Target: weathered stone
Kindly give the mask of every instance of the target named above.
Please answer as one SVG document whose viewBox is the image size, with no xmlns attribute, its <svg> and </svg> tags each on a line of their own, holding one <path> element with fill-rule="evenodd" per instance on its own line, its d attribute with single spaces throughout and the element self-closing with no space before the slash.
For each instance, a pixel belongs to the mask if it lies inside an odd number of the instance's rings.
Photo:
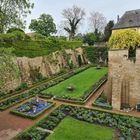
<svg viewBox="0 0 140 140">
<path fill-rule="evenodd" d="M 108 81 L 107 88 L 106 92 L 108 93 L 108 98 L 112 103 L 113 108 L 119 110 L 122 106 L 123 104 L 127 104 L 131 107 L 136 107 L 134 106 L 138 103 L 140 103 L 140 49 L 137 49 L 136 52 L 136 62 L 132 61 L 133 60 L 128 59 L 128 50 L 110 50 L 109 53 L 109 68 Z"/>
</svg>

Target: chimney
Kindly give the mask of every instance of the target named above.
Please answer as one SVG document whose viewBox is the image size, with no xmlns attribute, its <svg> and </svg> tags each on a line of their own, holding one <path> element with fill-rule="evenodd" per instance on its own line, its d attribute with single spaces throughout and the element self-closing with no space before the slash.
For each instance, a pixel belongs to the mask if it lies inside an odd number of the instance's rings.
<svg viewBox="0 0 140 140">
<path fill-rule="evenodd" d="M 120 19 L 119 15 L 117 15 L 117 23 L 118 23 Z"/>
</svg>

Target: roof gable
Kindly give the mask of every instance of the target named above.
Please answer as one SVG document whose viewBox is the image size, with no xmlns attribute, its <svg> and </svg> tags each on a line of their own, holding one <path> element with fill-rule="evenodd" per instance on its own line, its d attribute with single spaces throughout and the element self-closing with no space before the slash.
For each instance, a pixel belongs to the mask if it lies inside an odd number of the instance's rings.
<svg viewBox="0 0 140 140">
<path fill-rule="evenodd" d="M 128 11 L 127 10 L 123 16 L 122 16 L 118 22 L 119 23 L 116 23 L 112 29 L 118 29 L 129 28 L 136 27 L 140 27 L 140 9 L 137 10 Z"/>
</svg>

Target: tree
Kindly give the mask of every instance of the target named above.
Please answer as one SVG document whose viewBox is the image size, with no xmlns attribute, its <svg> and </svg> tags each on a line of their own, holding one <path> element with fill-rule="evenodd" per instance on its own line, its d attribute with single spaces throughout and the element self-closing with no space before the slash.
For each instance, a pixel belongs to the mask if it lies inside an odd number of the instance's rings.
<svg viewBox="0 0 140 140">
<path fill-rule="evenodd" d="M 34 4 L 29 1 L 31 0 L 0 0 L 0 33 L 4 33 L 8 28 L 15 26 L 19 28 L 23 28 L 25 23 L 24 19 L 27 15 L 27 14 L 31 13 L 31 9 L 33 8 Z"/>
<path fill-rule="evenodd" d="M 97 29 L 95 29 L 94 33 L 96 37 L 96 42 L 101 42 L 102 40 L 102 33 Z"/>
<path fill-rule="evenodd" d="M 135 48 L 140 46 L 140 34 L 132 29 L 128 29 L 124 30 L 121 30 L 115 31 L 112 35 L 109 40 L 109 44 L 108 44 L 110 49 L 113 49 L 111 48 L 116 49 L 114 48 L 121 49 L 127 48 L 129 49 L 130 47 Z"/>
<path fill-rule="evenodd" d="M 53 33 L 56 33 L 56 26 L 51 15 L 47 14 L 43 14 L 37 19 L 32 19 L 31 21 L 31 25 L 30 23 L 29 29 L 31 29 L 31 30 L 36 32 L 45 36 L 50 36 L 52 32 Z"/>
<path fill-rule="evenodd" d="M 17 31 L 25 33 L 24 32 L 23 30 L 19 28 L 14 27 L 9 29 L 8 28 L 7 33 L 11 33 Z"/>
<path fill-rule="evenodd" d="M 112 29 L 114 25 L 114 21 L 110 20 L 107 24 L 104 30 L 104 41 L 108 41 L 112 33 Z"/>
<path fill-rule="evenodd" d="M 88 45 L 94 45 L 95 41 L 96 41 L 96 37 L 94 33 L 88 33 L 83 36 L 83 41 L 84 43 L 88 43 Z"/>
<path fill-rule="evenodd" d="M 64 30 L 69 34 L 69 38 L 70 40 L 73 39 L 73 38 L 75 35 L 79 25 L 82 21 L 84 18 L 85 14 L 84 10 L 79 7 L 78 7 L 74 5 L 72 8 L 64 9 L 62 13 L 63 17 L 65 18 L 64 25 Z"/>
<path fill-rule="evenodd" d="M 106 19 L 102 13 L 92 11 L 94 12 L 90 13 L 90 17 L 89 18 L 91 26 L 94 32 L 95 32 L 95 30 L 99 31 L 100 32 L 101 30 L 102 32 L 106 24 Z"/>
</svg>

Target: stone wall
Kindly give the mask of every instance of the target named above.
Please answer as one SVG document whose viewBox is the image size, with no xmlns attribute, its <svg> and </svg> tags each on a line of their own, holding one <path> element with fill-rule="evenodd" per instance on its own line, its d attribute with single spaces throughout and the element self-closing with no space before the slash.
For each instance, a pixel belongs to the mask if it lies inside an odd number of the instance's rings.
<svg viewBox="0 0 140 140">
<path fill-rule="evenodd" d="M 12 56 L 8 58 L 6 58 L 6 62 L 4 63 L 3 61 L 4 57 L 2 57 L 2 61 L 0 61 L 1 66 L 4 65 L 4 67 L 0 67 L 1 75 L 0 74 L 1 79 L 5 79 L 1 82 L 3 82 L 3 85 L 1 85 L 1 89 L 4 88 L 2 89 L 12 90 L 19 86 L 21 83 L 25 82 L 29 84 L 30 85 L 34 82 L 31 76 L 31 72 L 35 70 L 37 70 L 43 77 L 47 77 L 47 78 L 60 72 L 62 69 L 66 71 L 70 69 L 69 66 L 70 62 L 71 63 L 75 66 L 73 67 L 79 67 L 79 66 L 77 59 L 79 54 L 81 57 L 82 62 L 85 63 L 85 59 L 87 61 L 83 53 L 83 49 L 82 48 L 78 48 L 74 50 L 69 49 L 55 52 L 47 56 L 42 56 L 33 58 L 23 57 L 16 57 Z M 15 67 L 13 69 L 11 66 L 11 65 Z M 15 68 L 16 66 L 17 70 L 15 72 Z M 3 64 L 7 63 L 6 64 L 6 65 Z M 1 73 L 3 72 L 4 74 Z"/>
<path fill-rule="evenodd" d="M 113 108 L 118 110 L 124 105 L 130 105 L 130 107 L 135 107 L 136 103 L 140 103 L 140 49 L 137 49 L 136 52 L 136 59 L 135 63 L 133 60 L 128 59 L 128 50 L 110 50 L 109 53 L 109 70 L 107 88 L 108 98 L 112 103 Z"/>
</svg>

